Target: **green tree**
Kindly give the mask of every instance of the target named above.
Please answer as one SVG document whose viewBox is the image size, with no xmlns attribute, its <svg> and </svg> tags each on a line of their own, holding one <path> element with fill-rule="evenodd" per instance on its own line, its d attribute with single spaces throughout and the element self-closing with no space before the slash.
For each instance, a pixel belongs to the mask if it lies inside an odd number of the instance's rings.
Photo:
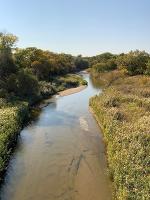
<svg viewBox="0 0 150 200">
<path fill-rule="evenodd" d="M 12 54 L 12 49 L 15 45 L 17 40 L 17 37 L 11 34 L 8 34 L 0 33 L 0 78 L 3 79 L 10 75 L 11 73 L 15 73 L 17 69 L 16 64 L 15 66 L 14 60 Z"/>
<path fill-rule="evenodd" d="M 110 60 L 108 61 L 104 63 L 105 62 L 99 63 L 98 63 L 92 66 L 92 69 L 96 72 L 100 73 L 101 72 L 106 72 L 111 71 L 116 69 L 117 67 L 116 63 L 112 60 Z"/>
<path fill-rule="evenodd" d="M 32 102 L 32 101 L 36 100 L 36 99 L 39 95 L 39 87 L 38 82 L 35 76 L 28 70 L 20 70 L 17 75 L 17 96 L 18 96 L 24 99 L 30 99 L 28 100 Z"/>
<path fill-rule="evenodd" d="M 117 58 L 117 64 L 119 68 L 126 69 L 126 70 L 129 75 L 144 74 L 146 70 L 146 63 L 147 63 L 149 58 L 149 54 L 144 51 L 140 51 L 136 50 L 137 51 L 132 51 L 127 54 L 122 55 Z"/>
<path fill-rule="evenodd" d="M 36 61 L 32 62 L 31 66 L 32 68 L 33 73 L 36 75 L 39 80 L 45 80 L 49 81 L 50 80 L 51 68 L 51 64 L 49 60 L 43 60 L 39 61 Z"/>
<path fill-rule="evenodd" d="M 0 49 L 4 49 L 4 50 L 8 49 L 12 49 L 15 45 L 18 40 L 18 39 L 15 35 L 7 33 L 4 33 L 0 32 Z"/>
<path fill-rule="evenodd" d="M 20 66 L 22 68 L 31 68 L 32 66 L 31 67 L 32 62 L 37 61 L 39 61 L 43 56 L 43 51 L 39 49 L 38 49 L 35 47 L 28 47 L 30 48 L 22 49 L 16 49 L 16 51 L 14 55 L 15 57 L 16 64 Z"/>
<path fill-rule="evenodd" d="M 75 65 L 77 70 L 80 70 L 85 69 L 89 67 L 89 64 L 87 60 L 83 59 L 81 55 L 80 55 L 76 57 L 75 60 Z"/>
</svg>

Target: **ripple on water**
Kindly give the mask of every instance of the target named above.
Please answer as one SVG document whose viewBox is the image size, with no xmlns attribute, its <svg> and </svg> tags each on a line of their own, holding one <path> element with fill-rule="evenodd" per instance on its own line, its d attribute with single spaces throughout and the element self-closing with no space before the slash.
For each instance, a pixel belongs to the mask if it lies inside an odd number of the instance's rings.
<svg viewBox="0 0 150 200">
<path fill-rule="evenodd" d="M 79 121 L 81 129 L 83 129 L 85 131 L 89 131 L 89 128 L 88 123 L 84 116 L 81 116 L 79 119 Z"/>
</svg>

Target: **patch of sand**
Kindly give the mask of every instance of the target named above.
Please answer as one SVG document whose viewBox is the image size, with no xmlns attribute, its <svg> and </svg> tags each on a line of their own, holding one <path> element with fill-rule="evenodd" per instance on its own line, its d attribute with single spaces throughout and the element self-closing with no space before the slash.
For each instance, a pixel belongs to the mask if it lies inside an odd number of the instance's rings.
<svg viewBox="0 0 150 200">
<path fill-rule="evenodd" d="M 87 87 L 88 86 L 82 86 L 84 85 L 74 88 L 67 89 L 58 93 L 60 96 L 65 96 L 73 94 L 81 91 Z"/>
</svg>

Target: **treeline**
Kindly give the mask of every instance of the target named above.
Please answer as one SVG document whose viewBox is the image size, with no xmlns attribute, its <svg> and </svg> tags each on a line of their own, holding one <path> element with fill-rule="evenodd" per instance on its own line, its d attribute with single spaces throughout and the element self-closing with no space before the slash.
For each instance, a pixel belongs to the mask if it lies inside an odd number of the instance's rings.
<svg viewBox="0 0 150 200">
<path fill-rule="evenodd" d="M 71 55 L 65 54 L 57 54 L 52 52 L 39 49 L 35 47 L 31 47 L 24 49 L 20 49 L 15 46 L 18 39 L 15 35 L 9 34 L 0 33 L 0 98 L 8 99 L 10 101 L 15 100 L 26 100 L 31 104 L 35 102 L 45 92 L 42 90 L 49 90 L 50 95 L 55 89 L 53 82 L 53 79 L 57 76 L 63 75 L 74 72 L 84 69 L 88 67 L 88 62 L 80 56 L 75 57 Z"/>
<path fill-rule="evenodd" d="M 150 54 L 146 53 L 148 52 L 142 51 L 137 50 L 135 51 L 130 51 L 129 53 L 125 54 L 124 53 L 117 55 L 109 53 L 104 53 L 94 57 L 88 58 L 90 65 L 92 68 L 93 72 L 97 73 L 106 72 L 117 69 L 122 70 L 129 75 L 136 75 L 141 74 L 150 75 Z"/>
</svg>

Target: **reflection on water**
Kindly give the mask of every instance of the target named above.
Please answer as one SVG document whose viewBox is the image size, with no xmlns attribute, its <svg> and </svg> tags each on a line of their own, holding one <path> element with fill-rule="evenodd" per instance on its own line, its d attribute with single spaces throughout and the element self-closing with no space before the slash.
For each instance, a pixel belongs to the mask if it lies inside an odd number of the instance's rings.
<svg viewBox="0 0 150 200">
<path fill-rule="evenodd" d="M 43 108 L 38 118 L 33 122 L 22 130 L 19 139 L 18 146 L 10 162 L 5 181 L 1 190 L 1 199 L 4 200 L 110 200 L 111 198 L 108 178 L 106 174 L 106 167 L 104 153 L 104 147 L 100 133 L 96 123 L 92 116 L 88 110 L 88 104 L 89 98 L 100 91 L 99 89 L 93 86 L 88 74 L 84 74 L 84 77 L 89 83 L 88 87 L 84 90 L 75 94 L 63 97 L 55 97 L 49 100 L 49 105 Z"/>
</svg>

